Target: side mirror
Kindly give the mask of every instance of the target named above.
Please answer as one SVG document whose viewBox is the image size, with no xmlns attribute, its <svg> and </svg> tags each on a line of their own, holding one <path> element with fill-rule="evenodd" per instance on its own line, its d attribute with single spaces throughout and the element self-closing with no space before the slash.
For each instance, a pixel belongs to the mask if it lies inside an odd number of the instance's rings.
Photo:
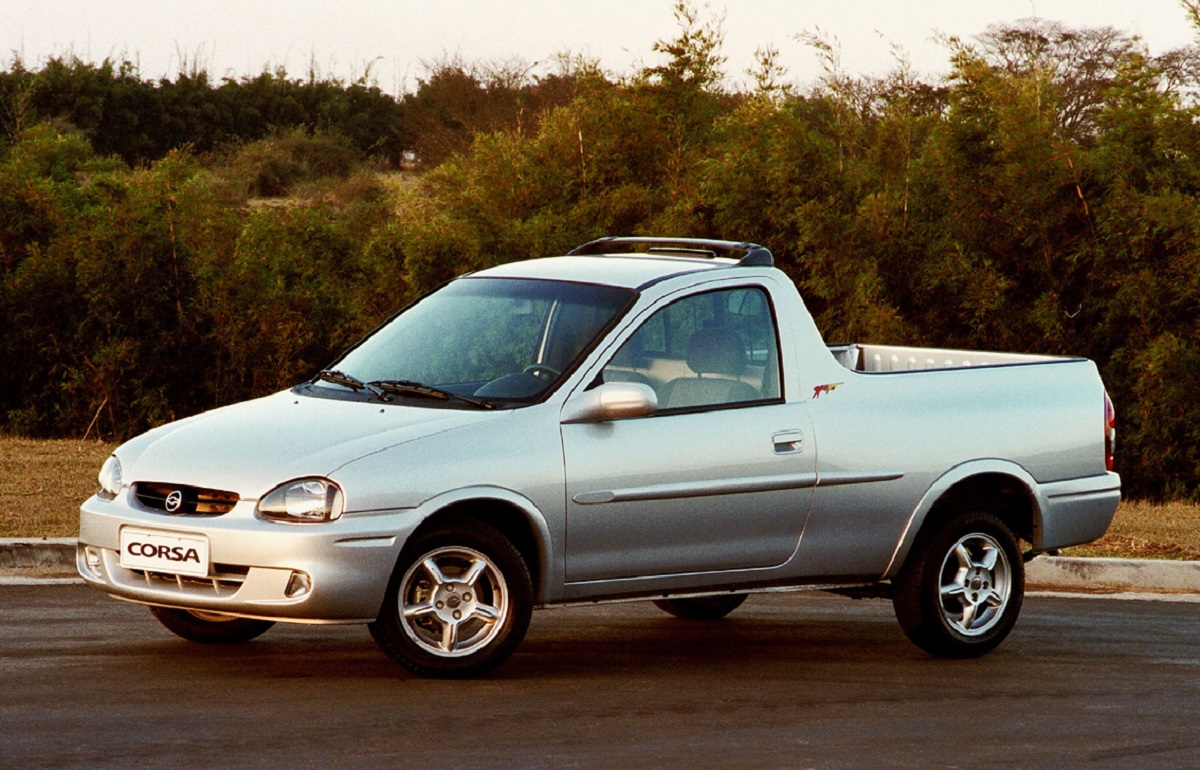
<svg viewBox="0 0 1200 770">
<path fill-rule="evenodd" d="M 571 397 L 564 406 L 561 420 L 562 424 L 577 423 L 602 422 L 614 420 L 648 416 L 656 412 L 658 407 L 657 396 L 652 388 L 642 383 L 626 382 L 610 382 Z"/>
</svg>

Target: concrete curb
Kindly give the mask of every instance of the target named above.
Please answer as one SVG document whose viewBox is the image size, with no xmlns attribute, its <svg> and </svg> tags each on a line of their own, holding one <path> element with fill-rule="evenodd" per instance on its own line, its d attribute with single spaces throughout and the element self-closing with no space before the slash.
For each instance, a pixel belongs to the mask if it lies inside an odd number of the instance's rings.
<svg viewBox="0 0 1200 770">
<path fill-rule="evenodd" d="M 1028 591 L 1039 591 L 1099 593 L 1200 594 L 1200 562 L 1101 558 L 1052 557 L 1043 555 L 1026 564 L 1026 586 Z M 76 538 L 13 539 L 0 537 L 0 576 L 35 575 L 48 578 L 68 578 L 76 575 L 75 558 Z"/>
<path fill-rule="evenodd" d="M 1026 564 L 1026 582 L 1028 590 L 1074 591 L 1105 593 L 1200 593 L 1200 562 L 1134 559 L 1058 557 L 1042 556 Z"/>
<path fill-rule="evenodd" d="M 50 538 L 28 539 L 0 538 L 0 574 L 37 572 L 52 576 L 77 575 L 75 564 L 76 538 Z"/>
</svg>

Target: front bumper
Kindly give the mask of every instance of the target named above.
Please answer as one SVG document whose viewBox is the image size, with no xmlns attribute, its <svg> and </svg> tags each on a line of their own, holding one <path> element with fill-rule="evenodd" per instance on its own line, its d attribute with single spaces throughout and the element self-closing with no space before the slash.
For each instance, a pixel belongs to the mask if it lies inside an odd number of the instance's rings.
<svg viewBox="0 0 1200 770">
<path fill-rule="evenodd" d="M 92 497 L 81 506 L 77 569 L 86 583 L 117 598 L 153 605 L 210 611 L 246 617 L 303 622 L 369 622 L 377 616 L 401 547 L 418 522 L 415 512 L 402 510 L 345 515 L 337 521 L 320 524 L 282 524 L 260 520 L 254 513 L 255 501 L 239 501 L 231 511 L 221 516 L 173 516 L 141 508 L 127 488 L 113 502 Z M 201 577 L 123 567 L 120 563 L 120 540 L 122 527 L 135 527 L 168 534 L 200 536 L 209 540 L 208 574 Z"/>
</svg>

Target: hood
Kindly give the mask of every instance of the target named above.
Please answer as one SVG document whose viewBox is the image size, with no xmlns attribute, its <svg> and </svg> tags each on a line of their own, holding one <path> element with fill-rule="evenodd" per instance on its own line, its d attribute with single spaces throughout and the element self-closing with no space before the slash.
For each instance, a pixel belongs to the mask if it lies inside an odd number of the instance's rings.
<svg viewBox="0 0 1200 770">
<path fill-rule="evenodd" d="M 208 412 L 152 430 L 118 449 L 125 483 L 152 481 L 231 491 L 246 499 L 257 499 L 282 482 L 305 476 L 328 476 L 345 464 L 372 453 L 435 434 L 494 418 L 499 412 L 413 407 L 319 398 L 288 391 Z"/>
</svg>

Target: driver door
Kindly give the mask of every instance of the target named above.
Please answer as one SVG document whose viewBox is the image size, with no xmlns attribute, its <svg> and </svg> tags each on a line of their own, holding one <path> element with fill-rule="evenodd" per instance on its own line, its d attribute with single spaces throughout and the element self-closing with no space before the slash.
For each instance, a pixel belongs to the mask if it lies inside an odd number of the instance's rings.
<svg viewBox="0 0 1200 770">
<path fill-rule="evenodd" d="M 686 296 L 657 311 L 629 338 L 604 369 L 602 379 L 644 382 L 659 395 L 659 412 L 646 418 L 562 425 L 567 492 L 566 580 L 575 582 L 768 567 L 785 563 L 795 552 L 810 504 L 815 477 L 815 454 L 804 446 L 809 423 L 803 407 L 782 400 L 776 327 L 767 293 L 759 287 L 742 287 Z"/>
</svg>

